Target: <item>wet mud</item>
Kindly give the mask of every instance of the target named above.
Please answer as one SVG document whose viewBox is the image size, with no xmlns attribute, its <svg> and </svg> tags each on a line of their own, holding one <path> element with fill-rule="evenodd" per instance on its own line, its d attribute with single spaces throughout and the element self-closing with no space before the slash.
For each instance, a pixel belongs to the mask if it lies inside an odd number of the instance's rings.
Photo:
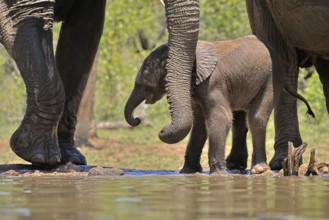
<svg viewBox="0 0 329 220">
<path fill-rule="evenodd" d="M 149 176 L 180 175 L 209 175 L 209 169 L 206 168 L 202 173 L 192 174 L 180 174 L 178 170 L 142 170 L 123 168 L 115 168 L 107 166 L 78 165 L 75 165 L 71 163 L 61 165 L 57 166 L 44 166 L 29 164 L 4 164 L 0 165 L 0 176 L 52 176 L 56 175 L 73 176 L 132 176 Z M 250 171 L 246 171 L 230 170 L 228 175 L 234 174 L 235 175 L 246 175 L 250 174 Z M 268 171 L 260 175 L 278 175 L 278 172 Z"/>
<path fill-rule="evenodd" d="M 38 165 L 20 164 L 6 164 L 0 165 L 0 176 L 47 176 L 51 175 L 51 176 L 55 175 L 76 176 L 122 176 L 125 172 L 121 169 L 110 167 L 99 166 L 81 165 L 75 165 L 71 163 L 61 165 L 57 166 L 42 166 Z"/>
<path fill-rule="evenodd" d="M 167 176 L 178 176 L 209 175 L 209 168 L 204 169 L 203 173 L 189 174 L 180 174 L 178 170 L 143 170 L 123 168 L 116 168 L 108 166 L 79 165 L 75 165 L 71 163 L 61 165 L 57 166 L 44 166 L 29 164 L 0 164 L 0 176 L 20 176 L 24 177 L 33 176 L 96 176 Z M 235 170 L 229 170 L 226 175 L 221 174 L 221 176 L 228 176 L 232 175 L 239 176 L 251 175 L 250 170 L 243 171 Z M 284 176 L 283 170 L 277 171 L 273 171 L 269 170 L 265 172 L 260 174 L 253 174 L 253 176 Z M 301 176 L 304 174 L 307 167 L 304 163 L 300 168 L 299 172 Z M 321 176 L 329 176 L 328 172 L 324 172 Z M 220 174 L 213 174 L 210 176 L 215 176 Z"/>
</svg>

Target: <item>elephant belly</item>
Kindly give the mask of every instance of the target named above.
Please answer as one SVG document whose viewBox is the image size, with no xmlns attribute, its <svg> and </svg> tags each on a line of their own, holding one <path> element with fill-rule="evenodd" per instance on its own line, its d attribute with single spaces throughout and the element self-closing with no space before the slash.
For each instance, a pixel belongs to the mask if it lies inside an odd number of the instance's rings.
<svg viewBox="0 0 329 220">
<path fill-rule="evenodd" d="M 240 93 L 235 92 L 231 94 L 229 100 L 232 111 L 248 111 L 248 110 L 253 102 L 257 97 L 257 92 L 253 92 L 250 88 L 249 91 L 239 92 Z"/>
<path fill-rule="evenodd" d="M 329 55 L 329 0 L 287 0 L 283 1 L 267 0 L 268 6 L 278 30 L 286 40 L 289 46 L 304 50 L 318 56 L 324 57 Z"/>
<path fill-rule="evenodd" d="M 216 106 L 220 109 L 225 108 L 229 109 L 231 111 L 248 111 L 251 105 L 256 101 L 265 93 L 264 89 L 270 87 L 270 85 L 264 86 L 266 83 L 266 81 L 253 81 L 257 83 L 240 83 L 235 82 L 235 86 L 231 86 L 224 82 L 210 83 L 208 79 L 206 82 L 202 83 L 198 86 L 194 92 L 193 97 L 193 103 L 200 106 L 204 109 Z M 273 98 L 271 95 L 267 98 Z M 244 81 L 248 81 L 246 78 Z"/>
</svg>

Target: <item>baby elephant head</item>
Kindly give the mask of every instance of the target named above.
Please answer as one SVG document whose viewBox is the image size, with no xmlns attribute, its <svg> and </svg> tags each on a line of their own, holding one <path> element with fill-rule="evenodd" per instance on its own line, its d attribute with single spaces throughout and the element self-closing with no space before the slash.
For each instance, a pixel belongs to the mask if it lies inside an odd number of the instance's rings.
<svg viewBox="0 0 329 220">
<path fill-rule="evenodd" d="M 144 61 L 140 69 L 137 74 L 135 81 L 135 85 L 133 90 L 126 104 L 124 113 L 126 121 L 132 126 L 136 126 L 139 125 L 140 121 L 139 117 L 136 118 L 132 115 L 135 108 L 141 103 L 145 100 L 145 104 L 153 104 L 162 98 L 166 92 L 165 87 L 165 77 L 167 72 L 165 68 L 166 61 L 168 54 L 168 45 L 164 44 L 152 52 Z"/>
</svg>

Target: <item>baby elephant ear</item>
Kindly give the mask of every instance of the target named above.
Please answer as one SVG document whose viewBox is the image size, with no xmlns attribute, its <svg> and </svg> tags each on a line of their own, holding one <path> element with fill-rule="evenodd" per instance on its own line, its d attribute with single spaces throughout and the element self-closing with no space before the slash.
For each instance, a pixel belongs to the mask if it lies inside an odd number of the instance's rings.
<svg viewBox="0 0 329 220">
<path fill-rule="evenodd" d="M 196 52 L 196 75 L 197 73 L 196 80 L 196 85 L 198 85 L 204 81 L 211 75 L 215 68 L 217 64 L 218 58 L 218 50 L 215 43 L 214 42 L 198 41 Z"/>
</svg>

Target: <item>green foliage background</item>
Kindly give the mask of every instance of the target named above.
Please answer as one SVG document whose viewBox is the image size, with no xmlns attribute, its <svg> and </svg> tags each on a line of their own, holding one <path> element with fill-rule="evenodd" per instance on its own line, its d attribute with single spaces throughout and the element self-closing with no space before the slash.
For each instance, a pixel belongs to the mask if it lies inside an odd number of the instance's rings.
<svg viewBox="0 0 329 220">
<path fill-rule="evenodd" d="M 135 76 L 144 58 L 149 54 L 151 50 L 167 41 L 167 36 L 164 9 L 158 0 L 108 0 L 104 33 L 100 44 L 97 65 L 98 70 L 95 106 L 96 121 L 123 121 L 123 108 L 134 83 Z M 200 39 L 208 40 L 232 38 L 250 33 L 247 15 L 244 1 L 238 0 L 200 0 L 201 12 Z M 0 47 L 0 120 L 2 137 L 8 137 L 13 130 L 19 123 L 25 108 L 25 90 L 24 83 L 17 72 L 13 62 L 4 49 Z M 323 139 L 316 138 L 314 134 L 328 134 L 328 118 L 325 108 L 321 85 L 315 73 L 307 83 L 307 87 L 301 92 L 310 102 L 317 116 L 316 121 L 304 116 L 305 108 L 301 105 L 300 110 L 301 131 L 303 135 L 308 135 L 318 141 Z M 152 138 L 157 139 L 156 133 L 162 126 L 169 122 L 169 115 L 167 103 L 164 98 L 160 103 L 149 107 L 147 111 L 147 116 L 154 124 Z M 143 49 L 138 33 L 143 32 L 150 46 Z M 269 136 L 273 138 L 273 122 L 269 126 Z M 58 35 L 59 23 L 54 28 L 54 39 Z M 309 129 L 313 129 L 311 136 Z"/>
</svg>

